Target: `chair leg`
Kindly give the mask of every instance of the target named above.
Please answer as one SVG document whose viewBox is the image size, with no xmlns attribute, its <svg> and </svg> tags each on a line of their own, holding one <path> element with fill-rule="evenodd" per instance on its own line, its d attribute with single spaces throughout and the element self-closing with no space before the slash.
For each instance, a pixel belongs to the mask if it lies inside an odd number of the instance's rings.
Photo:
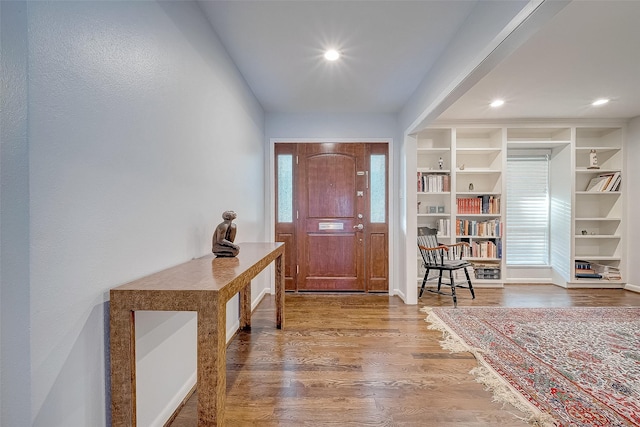
<svg viewBox="0 0 640 427">
<path fill-rule="evenodd" d="M 457 306 L 457 299 L 456 292 L 455 288 L 456 288 L 453 276 L 453 271 L 451 270 L 449 270 L 451 285 L 451 291 L 453 299 L 454 307 L 455 309 Z"/>
<path fill-rule="evenodd" d="M 471 280 L 468 272 L 466 267 L 464 267 L 464 270 L 468 284 L 472 297 L 472 299 L 475 299 L 475 295 Z"/>
<path fill-rule="evenodd" d="M 425 287 L 428 278 L 429 270 L 430 272 L 429 268 L 427 268 L 423 279 L 422 284 L 419 295 L 419 298 L 422 297 Z"/>
<path fill-rule="evenodd" d="M 440 293 L 441 289 L 442 279 L 443 270 L 440 270 L 439 273 L 438 284 L 437 288 L 437 292 Z"/>
</svg>

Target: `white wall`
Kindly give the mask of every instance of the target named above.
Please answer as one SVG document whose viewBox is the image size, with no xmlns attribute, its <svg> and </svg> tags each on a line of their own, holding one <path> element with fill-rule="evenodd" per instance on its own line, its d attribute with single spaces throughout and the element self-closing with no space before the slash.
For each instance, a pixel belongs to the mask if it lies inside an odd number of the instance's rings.
<svg viewBox="0 0 640 427">
<path fill-rule="evenodd" d="M 472 10 L 460 30 L 442 53 L 434 65 L 427 73 L 419 86 L 399 114 L 399 119 L 402 130 L 415 131 L 412 127 L 416 125 L 422 120 L 430 118 L 434 119 L 456 99 L 449 99 L 455 88 L 460 85 L 466 79 L 470 79 L 474 70 L 510 32 L 504 29 L 511 20 L 529 4 L 529 0 L 507 1 L 479 1 Z M 483 76 L 477 76 L 476 81 Z"/>
<path fill-rule="evenodd" d="M 2 4 L 3 59 L 6 36 L 23 42 L 28 33 L 28 117 L 15 123 L 17 148 L 24 135 L 19 126 L 28 122 L 28 154 L 18 158 L 16 169 L 29 183 L 29 194 L 23 183 L 10 183 L 2 164 L 3 203 L 7 186 L 30 201 L 8 210 L 2 204 L 2 249 L 22 247 L 29 232 L 30 280 L 19 267 L 21 283 L 6 285 L 2 263 L 2 349 L 13 342 L 11 335 L 31 328 L 29 346 L 19 346 L 7 361 L 2 355 L 3 425 L 67 426 L 100 426 L 109 424 L 108 359 L 108 290 L 117 285 L 210 252 L 211 236 L 225 209 L 237 210 L 238 241 L 265 240 L 263 179 L 264 173 L 264 113 L 194 2 L 95 2 L 26 2 L 26 18 L 6 28 L 4 13 L 16 6 Z M 145 379 L 139 385 L 139 426 L 159 423 L 193 379 L 195 356 L 194 319 L 192 314 L 140 313 L 137 317 L 139 371 Z M 30 212 L 30 225 L 5 239 L 5 214 Z M 20 289 L 18 314 L 5 324 L 6 290 Z M 5 382 L 6 369 L 18 356 L 29 366 L 16 374 L 21 382 Z M 19 393 L 31 387 L 31 395 L 9 413 L 7 387 Z M 229 323 L 237 322 L 237 301 L 231 301 Z M 267 280 L 254 281 L 254 297 L 260 294 Z"/>
<path fill-rule="evenodd" d="M 2 80 L 0 103 L 0 250 L 0 426 L 27 426 L 30 422 L 30 401 L 29 314 L 29 171 L 27 130 L 27 51 L 26 2 L 0 2 L 0 65 Z"/>
<path fill-rule="evenodd" d="M 627 208 L 626 214 L 627 222 L 627 235 L 626 262 L 628 279 L 627 280 L 627 288 L 640 292 L 640 271 L 637 267 L 640 263 L 640 254 L 634 244 L 640 240 L 640 229 L 634 226 L 633 221 L 640 211 L 640 198 L 636 197 L 636 189 L 640 187 L 640 171 L 638 167 L 640 160 L 640 116 L 629 121 L 627 129 L 627 136 L 625 139 L 625 157 L 626 163 L 624 167 L 626 178 L 621 182 L 623 183 L 622 190 L 626 192 Z"/>
<path fill-rule="evenodd" d="M 390 182 L 395 183 L 395 187 L 389 190 L 391 194 L 390 203 L 390 231 L 393 237 L 390 256 L 397 256 L 400 242 L 399 212 L 400 204 L 399 198 L 400 194 L 399 184 L 400 180 L 400 131 L 395 114 L 324 113 L 267 113 L 265 121 L 265 132 L 267 145 L 273 139 L 298 139 L 302 141 L 313 139 L 343 139 L 348 140 L 385 139 L 393 139 L 390 149 L 390 155 L 394 164 L 390 166 L 391 171 Z M 396 262 L 391 259 L 390 266 L 390 292 L 395 294 L 407 285 L 400 278 Z M 273 198 L 273 187 L 272 183 L 264 188 L 268 198 Z M 274 205 L 268 205 L 267 210 L 270 223 L 273 222 Z M 273 166 L 273 159 L 267 155 L 266 164 L 267 170 L 271 170 Z"/>
<path fill-rule="evenodd" d="M 557 285 L 566 286 L 566 282 L 572 279 L 572 261 L 571 257 L 573 236 L 572 231 L 572 211 L 571 207 L 573 186 L 575 181 L 572 173 L 575 169 L 575 160 L 572 155 L 572 146 L 568 145 L 561 148 L 553 148 L 550 164 L 550 234 L 550 261 L 552 269 L 551 281 Z M 572 134 L 576 133 L 572 129 Z"/>
</svg>

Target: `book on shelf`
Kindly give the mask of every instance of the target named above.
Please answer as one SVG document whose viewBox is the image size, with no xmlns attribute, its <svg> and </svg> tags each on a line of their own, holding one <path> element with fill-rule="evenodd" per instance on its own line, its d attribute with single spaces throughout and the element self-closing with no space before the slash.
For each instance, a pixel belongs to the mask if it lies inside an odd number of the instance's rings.
<svg viewBox="0 0 640 427">
<path fill-rule="evenodd" d="M 596 272 L 591 263 L 592 262 L 580 260 L 575 260 L 575 272 L 574 274 L 576 278 L 583 278 L 602 279 L 602 275 Z"/>
<path fill-rule="evenodd" d="M 437 173 L 421 172 L 417 172 L 417 192 L 450 192 L 450 175 L 447 173 Z"/>
<path fill-rule="evenodd" d="M 457 209 L 458 214 L 500 214 L 500 198 L 492 195 L 481 195 L 483 196 L 471 197 L 461 197 L 456 199 Z"/>
<path fill-rule="evenodd" d="M 442 219 L 439 219 L 436 225 L 437 232 L 437 236 L 447 236 L 449 235 L 450 225 L 450 219 L 444 218 L 440 218 Z"/>
<path fill-rule="evenodd" d="M 585 191 L 590 192 L 603 192 L 618 191 L 620 186 L 621 181 L 621 177 L 620 172 L 614 172 L 612 173 L 604 173 L 592 178 L 589 182 L 587 186 Z"/>
<path fill-rule="evenodd" d="M 608 280 L 622 280 L 621 274 L 619 268 L 613 266 L 591 262 L 591 266 L 595 274 L 599 274 L 603 279 Z"/>
<path fill-rule="evenodd" d="M 482 258 L 501 259 L 502 254 L 501 241 L 494 242 L 489 240 L 485 241 L 475 241 L 469 242 L 469 246 L 463 246 L 463 258 Z"/>
<path fill-rule="evenodd" d="M 502 237 L 502 224 L 500 219 L 496 219 L 485 221 L 480 221 L 464 219 L 456 219 L 456 236 L 469 236 L 492 237 Z"/>
</svg>

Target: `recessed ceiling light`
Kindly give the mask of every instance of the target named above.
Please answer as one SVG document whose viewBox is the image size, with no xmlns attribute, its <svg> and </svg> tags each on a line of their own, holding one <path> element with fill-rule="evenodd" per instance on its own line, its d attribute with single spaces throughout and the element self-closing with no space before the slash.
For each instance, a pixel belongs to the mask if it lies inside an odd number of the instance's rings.
<svg viewBox="0 0 640 427">
<path fill-rule="evenodd" d="M 329 60 L 330 61 L 334 61 L 340 58 L 340 53 L 337 51 L 333 49 L 330 50 L 327 50 L 324 55 L 325 59 Z"/>
<path fill-rule="evenodd" d="M 494 107 L 499 107 L 503 105 L 504 104 L 504 100 L 498 99 L 490 103 L 490 106 L 496 108 Z"/>
<path fill-rule="evenodd" d="M 602 98 L 604 99 L 599 99 L 593 102 L 592 101 L 592 106 L 600 106 L 605 104 L 609 102 L 609 99 L 606 99 Z"/>
</svg>

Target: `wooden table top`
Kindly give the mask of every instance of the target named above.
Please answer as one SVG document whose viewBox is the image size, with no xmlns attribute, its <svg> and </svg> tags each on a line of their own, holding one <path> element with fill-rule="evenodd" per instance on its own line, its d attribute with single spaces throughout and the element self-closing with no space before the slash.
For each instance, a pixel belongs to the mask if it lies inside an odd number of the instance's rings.
<svg viewBox="0 0 640 427">
<path fill-rule="evenodd" d="M 222 289 L 231 282 L 243 276 L 254 276 L 264 267 L 263 262 L 270 262 L 278 256 L 284 253 L 284 243 L 278 242 L 247 242 L 238 244 L 241 249 L 237 257 L 216 257 L 212 254 L 207 255 L 141 278 L 115 288 L 111 289 L 112 292 L 127 291 L 211 291 L 216 292 Z"/>
</svg>

